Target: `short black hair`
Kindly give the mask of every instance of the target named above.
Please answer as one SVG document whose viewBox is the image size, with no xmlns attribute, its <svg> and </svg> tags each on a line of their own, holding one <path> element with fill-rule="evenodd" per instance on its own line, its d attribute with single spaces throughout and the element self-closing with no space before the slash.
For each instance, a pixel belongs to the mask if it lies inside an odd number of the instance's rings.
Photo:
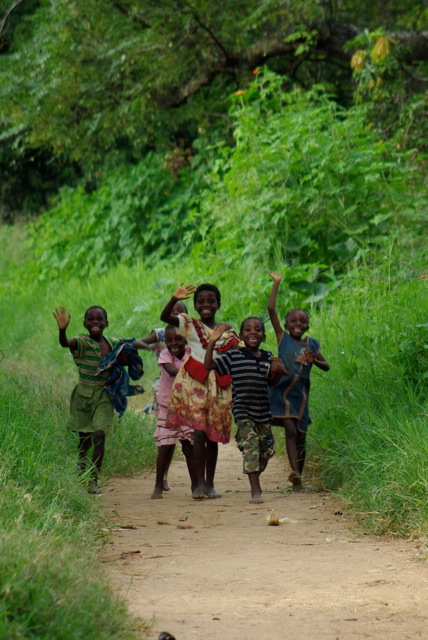
<svg viewBox="0 0 428 640">
<path fill-rule="evenodd" d="M 247 321 L 252 320 L 257 320 L 260 324 L 262 328 L 264 337 L 266 335 L 265 326 L 264 322 L 259 317 L 255 316 L 251 316 L 244 319 L 241 324 L 239 333 L 241 334 L 243 330 L 244 325 Z"/>
<path fill-rule="evenodd" d="M 177 331 L 177 327 L 175 325 L 169 324 L 165 327 L 164 333 L 166 334 L 167 330 L 168 331 L 174 330 L 175 333 Z"/>
<path fill-rule="evenodd" d="M 294 308 L 290 310 L 289 310 L 286 315 L 285 318 L 285 322 L 286 324 L 287 320 L 291 313 L 296 312 L 300 312 L 305 314 L 309 322 L 310 317 L 308 312 L 306 310 L 299 308 Z"/>
<path fill-rule="evenodd" d="M 98 309 L 102 311 L 105 317 L 106 322 L 108 320 L 107 311 L 101 306 L 97 305 L 93 305 L 87 309 L 86 310 L 84 314 L 84 321 L 86 321 L 87 316 L 89 312 L 95 309 Z"/>
<path fill-rule="evenodd" d="M 178 303 L 179 304 L 184 308 L 184 313 L 188 313 L 187 307 L 186 307 L 185 303 L 181 300 L 177 300 L 174 305 L 175 307 Z"/>
<path fill-rule="evenodd" d="M 218 305 L 220 308 L 221 302 L 221 295 L 219 290 L 215 285 L 207 283 L 206 283 L 199 285 L 194 293 L 194 304 L 196 304 L 197 297 L 200 292 L 203 291 L 209 291 L 214 293 L 217 300 Z"/>
</svg>

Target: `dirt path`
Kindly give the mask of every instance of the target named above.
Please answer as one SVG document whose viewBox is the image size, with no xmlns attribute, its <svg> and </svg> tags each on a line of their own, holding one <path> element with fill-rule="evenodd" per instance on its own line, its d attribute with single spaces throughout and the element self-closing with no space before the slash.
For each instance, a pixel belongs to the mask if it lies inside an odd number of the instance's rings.
<svg viewBox="0 0 428 640">
<path fill-rule="evenodd" d="M 161 631 L 169 631 L 178 640 L 324 640 L 371 639 L 393 640 L 428 638 L 428 563 L 418 558 L 418 544 L 410 541 L 392 541 L 354 534 L 340 512 L 340 502 L 324 492 L 283 492 L 286 475 L 283 460 L 274 459 L 262 478 L 265 504 L 250 505 L 247 479 L 241 472 L 241 453 L 231 444 L 220 449 L 216 488 L 224 494 L 220 500 L 191 500 L 184 461 L 174 461 L 170 473 L 172 489 L 160 500 L 150 500 L 154 475 L 112 480 L 104 487 L 103 501 L 108 515 L 117 525 L 103 555 L 115 589 L 125 595 L 133 613 L 146 619 L 154 619 L 150 640 L 157 639 Z M 286 521 L 277 526 L 267 526 L 265 514 L 272 509 Z"/>
</svg>

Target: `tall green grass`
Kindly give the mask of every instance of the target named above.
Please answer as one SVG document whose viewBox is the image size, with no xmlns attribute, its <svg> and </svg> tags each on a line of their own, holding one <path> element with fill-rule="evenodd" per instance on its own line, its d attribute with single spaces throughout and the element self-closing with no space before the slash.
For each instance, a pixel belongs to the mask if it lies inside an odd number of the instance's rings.
<svg viewBox="0 0 428 640">
<path fill-rule="evenodd" d="M 332 365 L 328 383 L 314 376 L 312 400 L 317 423 L 311 428 L 310 445 L 320 484 L 328 488 L 340 492 L 352 509 L 357 521 L 372 532 L 414 535 L 426 538 L 428 527 L 428 504 L 426 500 L 428 485 L 426 422 L 427 408 L 427 335 L 426 314 L 428 298 L 426 280 L 415 278 L 395 282 L 393 286 L 387 281 L 376 282 L 372 275 L 359 271 L 343 288 L 334 301 L 318 318 L 325 343 L 324 353 Z"/>
<path fill-rule="evenodd" d="M 5 640 L 66 638 L 73 640 L 82 639 L 127 640 L 144 637 L 144 624 L 128 616 L 124 602 L 113 594 L 106 578 L 100 570 L 97 554 L 103 539 L 104 517 L 98 503 L 87 493 L 85 479 L 78 476 L 75 444 L 66 433 L 49 382 L 45 391 L 37 382 L 32 388 L 28 380 L 12 379 L 0 368 L 0 426 L 2 435 L 0 446 L 0 635 Z"/>
</svg>

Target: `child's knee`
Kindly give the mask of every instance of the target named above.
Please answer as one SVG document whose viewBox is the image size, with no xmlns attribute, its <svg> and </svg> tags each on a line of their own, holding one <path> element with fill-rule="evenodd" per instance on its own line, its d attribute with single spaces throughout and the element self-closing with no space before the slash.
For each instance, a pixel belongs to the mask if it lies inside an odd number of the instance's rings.
<svg viewBox="0 0 428 640">
<path fill-rule="evenodd" d="M 93 442 L 95 446 L 99 445 L 104 444 L 105 440 L 105 432 L 102 430 L 98 430 L 93 433 Z"/>
</svg>

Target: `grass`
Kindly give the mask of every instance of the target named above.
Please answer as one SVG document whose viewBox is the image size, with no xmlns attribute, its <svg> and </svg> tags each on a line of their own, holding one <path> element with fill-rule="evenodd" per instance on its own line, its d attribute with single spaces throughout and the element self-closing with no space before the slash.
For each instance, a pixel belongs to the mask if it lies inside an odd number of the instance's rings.
<svg viewBox="0 0 428 640">
<path fill-rule="evenodd" d="M 2 433 L 0 449 L 0 636 L 5 640 L 66 638 L 70 640 L 86 639 L 129 640 L 146 637 L 147 625 L 129 616 L 124 602 L 113 594 L 106 578 L 100 570 L 96 554 L 106 534 L 101 533 L 102 513 L 77 472 L 75 442 L 65 433 L 49 389 L 42 397 L 39 388 L 20 390 L 0 369 L 0 426 Z"/>
<path fill-rule="evenodd" d="M 327 352 L 332 366 L 333 384 L 314 378 L 312 401 L 317 410 L 316 428 L 311 428 L 310 448 L 316 457 L 317 474 L 322 485 L 340 492 L 352 509 L 357 521 L 371 532 L 427 537 L 428 505 L 425 498 L 428 486 L 426 461 L 427 447 L 425 435 L 426 409 L 426 371 L 422 354 L 416 354 L 421 348 L 419 328 L 424 322 L 427 305 L 426 281 L 417 279 L 405 280 L 392 290 L 378 283 L 375 289 L 372 283 L 364 278 L 357 291 L 348 286 L 338 295 L 330 308 L 324 312 L 323 326 Z M 404 333 L 408 341 L 406 350 L 401 349 Z"/>
</svg>

